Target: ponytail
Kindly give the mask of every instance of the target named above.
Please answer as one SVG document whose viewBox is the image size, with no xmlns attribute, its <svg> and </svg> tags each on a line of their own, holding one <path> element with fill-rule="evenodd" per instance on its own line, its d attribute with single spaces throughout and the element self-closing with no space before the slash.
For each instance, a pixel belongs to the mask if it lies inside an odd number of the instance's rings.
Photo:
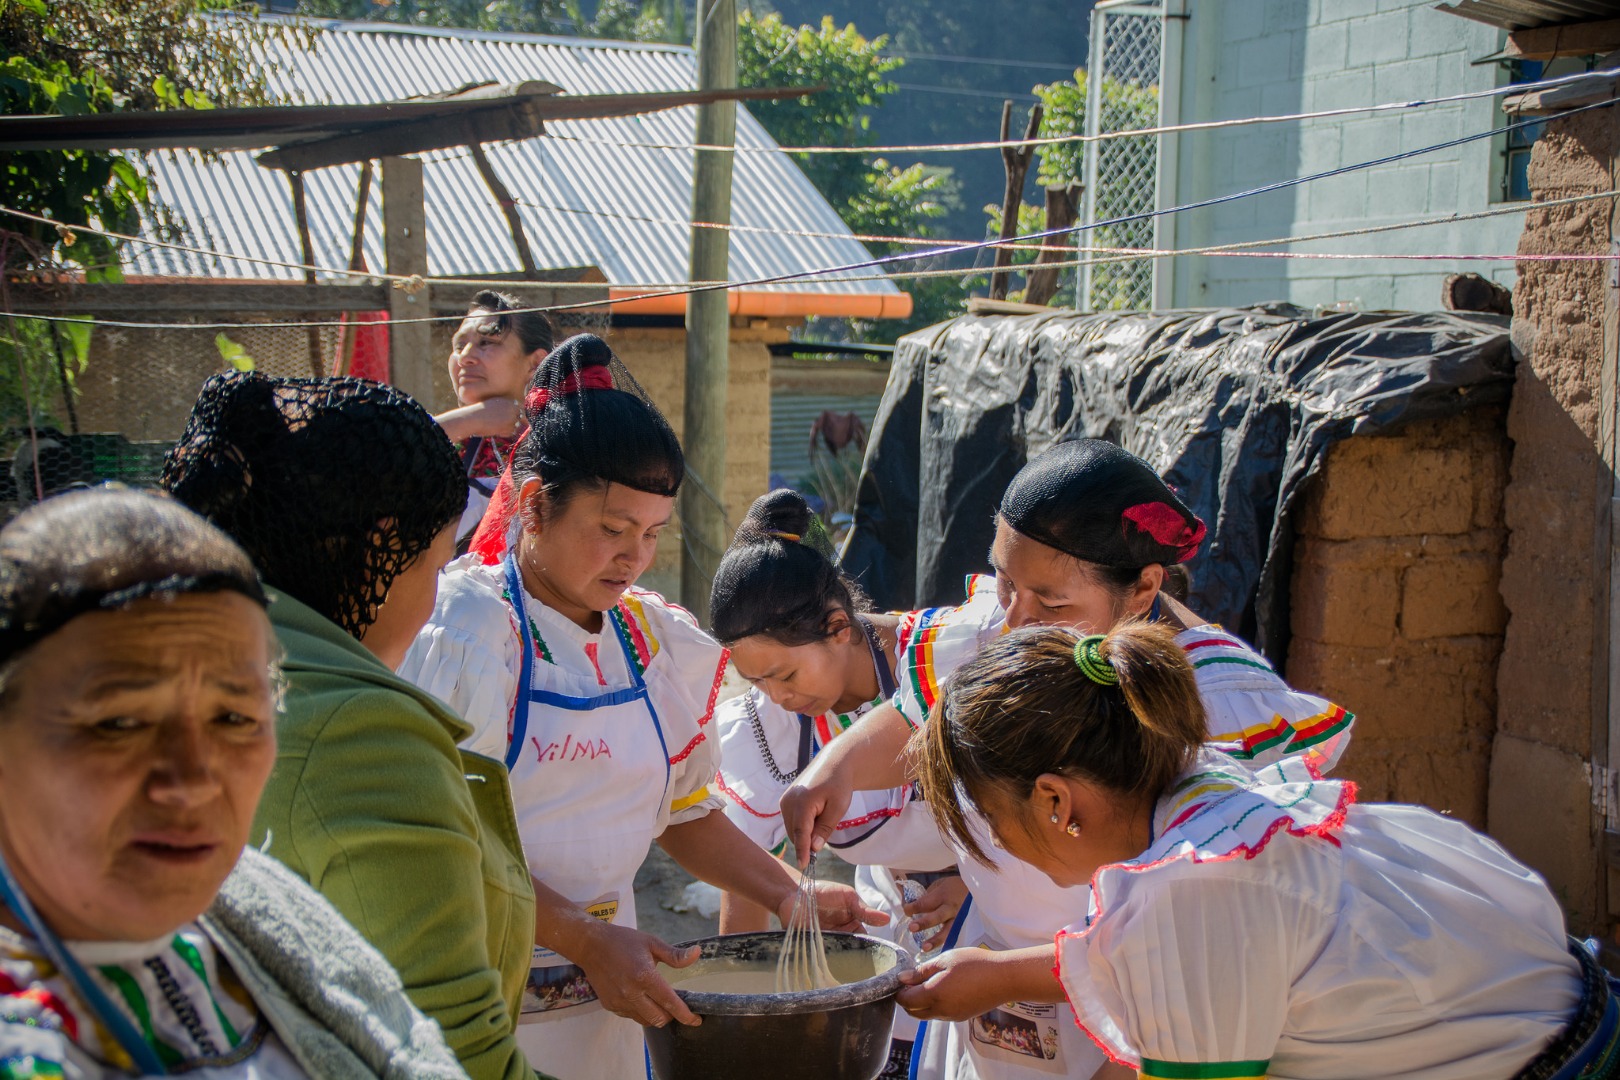
<svg viewBox="0 0 1620 1080">
<path fill-rule="evenodd" d="M 1185 769 L 1207 734 L 1206 716 L 1189 661 L 1169 630 L 1156 624 L 1129 621 L 1105 635 L 1085 637 L 1066 627 L 1042 626 L 1013 631 L 991 645 L 953 675 L 927 723 L 907 748 L 924 795 L 942 831 L 982 862 L 992 862 L 973 836 L 959 794 L 978 804 L 992 791 L 1020 803 L 1028 798 L 1039 775 L 1056 772 L 1131 797 L 1159 797 Z"/>
</svg>

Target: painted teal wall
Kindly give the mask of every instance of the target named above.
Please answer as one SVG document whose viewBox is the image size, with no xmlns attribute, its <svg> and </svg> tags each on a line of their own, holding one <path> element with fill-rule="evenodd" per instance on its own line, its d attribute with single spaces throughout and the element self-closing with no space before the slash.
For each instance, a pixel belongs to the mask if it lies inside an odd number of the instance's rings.
<svg viewBox="0 0 1620 1080">
<path fill-rule="evenodd" d="M 1437 10 L 1431 0 L 1188 0 L 1180 117 L 1183 122 L 1299 112 L 1436 97 L 1489 88 L 1506 79 L 1499 65 L 1470 63 L 1501 48 L 1502 32 Z M 1500 147 L 1494 139 L 1177 217 L 1174 246 L 1187 247 L 1338 230 L 1416 218 L 1484 210 L 1498 204 Z M 1432 144 L 1504 124 L 1497 98 L 1436 107 L 1182 134 L 1174 202 L 1182 203 Z M 1438 309 L 1442 278 L 1468 268 L 1511 286 L 1516 272 L 1506 263 L 1441 264 L 1384 260 L 1365 262 L 1189 257 L 1176 260 L 1172 299 L 1177 306 L 1227 305 L 1284 299 L 1307 307 L 1349 301 L 1364 309 Z M 1494 219 L 1298 245 L 1295 250 L 1376 253 L 1512 253 L 1524 218 L 1508 215 Z"/>
</svg>

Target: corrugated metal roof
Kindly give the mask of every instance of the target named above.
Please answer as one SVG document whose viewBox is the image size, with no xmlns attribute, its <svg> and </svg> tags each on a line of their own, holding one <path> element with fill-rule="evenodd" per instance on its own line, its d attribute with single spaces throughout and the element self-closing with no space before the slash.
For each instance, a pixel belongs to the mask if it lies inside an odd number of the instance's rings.
<svg viewBox="0 0 1620 1080">
<path fill-rule="evenodd" d="M 685 281 L 687 274 L 692 152 L 617 146 L 609 143 L 690 143 L 694 135 L 695 109 L 689 107 L 632 117 L 552 123 L 548 132 L 590 141 L 545 137 L 487 147 L 487 155 L 516 198 L 537 260 L 541 266 L 599 265 L 612 285 Z M 333 21 L 308 52 L 277 44 L 266 60 L 273 86 L 295 103 L 371 103 L 451 90 L 477 82 L 551 81 L 576 94 L 670 91 L 695 86 L 695 54 L 686 47 Z M 284 174 L 259 167 L 247 152 L 224 153 L 212 162 L 185 151 L 152 156 L 149 167 L 163 201 L 192 229 L 186 241 L 229 254 L 301 262 L 290 191 Z M 730 247 L 730 277 L 747 279 L 863 261 L 871 256 L 796 165 L 783 154 L 736 154 L 732 219 L 738 225 L 842 234 L 823 238 L 734 231 Z M 465 150 L 423 155 L 430 273 L 441 277 L 519 271 L 504 218 Z M 359 166 L 338 166 L 305 174 L 312 237 L 319 266 L 347 267 Z M 157 248 L 141 248 L 129 272 L 157 276 L 298 279 L 298 271 Z M 851 273 L 763 287 L 783 292 L 896 294 L 890 281 L 843 281 Z M 371 269 L 383 269 L 380 191 L 372 186 L 365 254 Z M 745 109 L 738 109 L 737 145 L 773 148 L 774 140 Z"/>
<path fill-rule="evenodd" d="M 1620 14 L 1620 7 L 1611 0 L 1458 0 L 1452 3 L 1437 3 L 1437 9 L 1512 31 L 1612 18 Z"/>
</svg>

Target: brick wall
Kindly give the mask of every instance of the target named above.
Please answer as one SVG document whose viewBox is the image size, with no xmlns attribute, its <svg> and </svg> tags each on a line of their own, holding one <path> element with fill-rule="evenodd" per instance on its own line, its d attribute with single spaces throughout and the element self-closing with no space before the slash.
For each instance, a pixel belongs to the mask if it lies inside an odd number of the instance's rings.
<svg viewBox="0 0 1620 1080">
<path fill-rule="evenodd" d="M 1506 620 L 1498 584 L 1506 538 L 1502 499 L 1510 453 L 1502 408 L 1482 408 L 1446 420 L 1414 424 L 1393 435 L 1353 438 L 1333 446 L 1298 518 L 1292 596 L 1292 640 L 1286 665 L 1290 683 L 1326 696 L 1358 714 L 1355 736 L 1338 773 L 1358 781 L 1364 799 L 1420 802 L 1484 827 L 1491 749 L 1496 727 L 1496 676 Z"/>
</svg>

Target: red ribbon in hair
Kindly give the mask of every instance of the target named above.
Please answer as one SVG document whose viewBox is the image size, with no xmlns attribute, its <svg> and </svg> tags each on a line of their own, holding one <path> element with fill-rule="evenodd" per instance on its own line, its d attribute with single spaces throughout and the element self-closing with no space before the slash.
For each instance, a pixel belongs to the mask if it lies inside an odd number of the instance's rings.
<svg viewBox="0 0 1620 1080">
<path fill-rule="evenodd" d="M 1195 516 L 1190 526 L 1176 509 L 1162 502 L 1149 502 L 1136 505 L 1123 510 L 1122 517 L 1161 545 L 1177 548 L 1176 562 L 1186 561 L 1195 555 L 1207 532 L 1205 524 Z"/>
<path fill-rule="evenodd" d="M 605 367 L 592 367 L 571 374 L 559 382 L 555 388 L 537 387 L 530 390 L 525 398 L 525 407 L 532 414 L 544 409 L 551 399 L 584 390 L 609 390 L 614 389 L 611 372 Z"/>
<path fill-rule="evenodd" d="M 511 523 L 518 511 L 517 496 L 510 463 L 507 464 L 469 545 L 469 551 L 477 554 L 486 565 L 498 564 L 506 554 Z M 610 390 L 614 388 L 611 372 L 607 367 L 593 367 L 574 373 L 560 381 L 555 388 L 535 387 L 526 394 L 524 405 L 530 416 L 538 415 L 553 398 L 588 390 Z"/>
</svg>

